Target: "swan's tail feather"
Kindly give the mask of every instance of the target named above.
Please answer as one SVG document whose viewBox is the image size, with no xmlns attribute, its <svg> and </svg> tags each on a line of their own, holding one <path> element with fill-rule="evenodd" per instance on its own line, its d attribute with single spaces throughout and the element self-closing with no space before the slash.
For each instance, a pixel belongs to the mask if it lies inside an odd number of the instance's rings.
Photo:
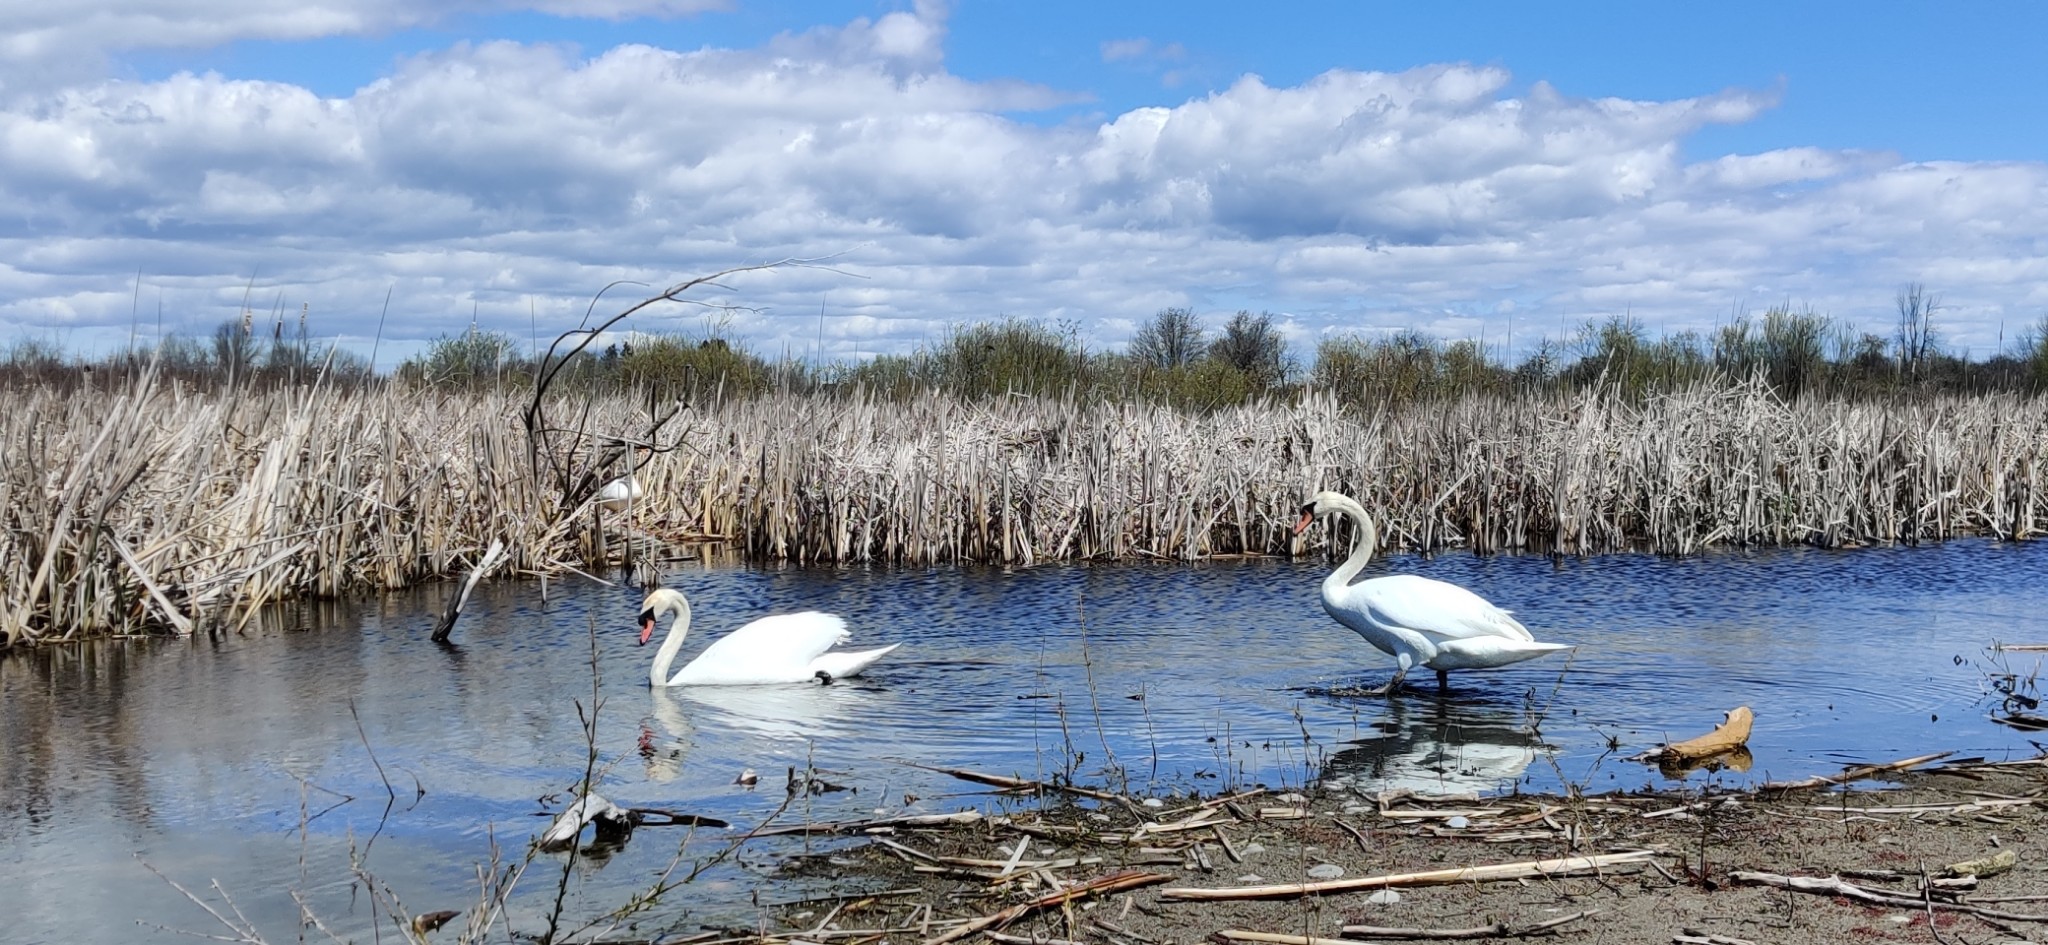
<svg viewBox="0 0 2048 945">
<path fill-rule="evenodd" d="M 1436 669 L 1473 669 L 1499 667 L 1540 657 L 1562 650 L 1575 649 L 1574 644 L 1508 640 L 1498 638 L 1453 641 L 1440 646 L 1435 656 L 1424 665 Z"/>
<path fill-rule="evenodd" d="M 830 652 L 817 657 L 811 665 L 814 670 L 824 672 L 837 679 L 855 676 L 903 644 L 898 643 L 884 647 L 868 650 Z"/>
</svg>

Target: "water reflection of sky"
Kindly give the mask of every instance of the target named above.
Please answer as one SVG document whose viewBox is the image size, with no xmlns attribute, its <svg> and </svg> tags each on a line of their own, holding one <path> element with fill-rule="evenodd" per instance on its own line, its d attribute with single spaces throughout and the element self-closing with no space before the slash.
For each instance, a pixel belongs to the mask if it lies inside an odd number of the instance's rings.
<svg viewBox="0 0 2048 945">
<path fill-rule="evenodd" d="M 274 887 L 298 870 L 300 816 L 353 797 L 309 824 L 310 887 L 333 882 L 350 840 L 378 830 L 387 797 L 372 752 L 400 798 L 380 830 L 371 865 L 442 900 L 457 896 L 491 829 L 516 847 L 543 823 L 540 799 L 580 777 L 585 754 L 578 708 L 591 706 L 595 662 L 602 790 L 616 801 L 757 823 L 781 802 L 788 769 L 814 765 L 853 790 L 805 798 L 796 816 L 839 819 L 904 808 L 927 811 L 990 803 L 972 787 L 897 761 L 1042 777 L 1071 769 L 1092 780 L 1120 771 L 1140 791 L 1208 790 L 1251 783 L 1296 785 L 1319 764 L 1348 787 L 1459 790 L 1641 787 L 1659 777 L 1606 751 L 1610 738 L 1630 751 L 1706 729 L 1737 703 L 1757 711 L 1752 771 L 1714 776 L 1729 784 L 1831 770 L 1837 763 L 1951 748 L 1978 754 L 2031 753 L 2026 737 L 1984 721 L 1982 648 L 1995 640 L 2048 640 L 2048 553 L 2041 546 L 1959 542 L 1929 548 L 1722 553 L 1696 558 L 1396 557 L 1367 571 L 1407 570 L 1464 584 L 1511 608 L 1543 638 L 1582 644 L 1580 651 L 1488 673 L 1457 673 L 1443 696 L 1429 679 L 1391 702 L 1327 694 L 1385 680 L 1391 662 L 1322 614 L 1315 595 L 1323 564 L 1275 562 L 930 570 L 677 567 L 670 580 L 691 595 L 699 625 L 685 655 L 754 615 L 816 607 L 848 616 L 857 645 L 908 644 L 863 677 L 832 686 L 650 692 L 632 624 L 638 590 L 563 583 L 486 586 L 473 601 L 450 651 L 425 641 L 444 588 L 371 601 L 297 606 L 257 633 L 211 640 L 100 643 L 1 658 L 0 861 L 25 880 L 0 887 L 0 906 L 31 915 L 21 934 L 53 940 L 149 939 L 134 917 L 197 930 L 203 915 L 133 863 L 137 851 L 193 884 L 213 875 L 272 904 L 253 910 L 289 933 L 292 906 Z M 666 861 L 679 834 L 655 835 L 588 875 L 591 902 L 619 896 Z M 342 882 L 330 904 L 369 928 Z M 749 873 L 727 871 L 715 879 L 744 890 Z M 749 767 L 762 778 L 752 791 L 732 781 Z"/>
</svg>

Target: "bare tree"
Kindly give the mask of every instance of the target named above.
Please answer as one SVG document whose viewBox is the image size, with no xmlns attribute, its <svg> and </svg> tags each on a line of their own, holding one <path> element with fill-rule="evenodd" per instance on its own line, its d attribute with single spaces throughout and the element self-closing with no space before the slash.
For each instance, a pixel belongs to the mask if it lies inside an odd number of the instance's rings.
<svg viewBox="0 0 2048 945">
<path fill-rule="evenodd" d="M 1931 357 L 1938 351 L 1938 337 L 1931 318 L 1939 306 L 1939 297 L 1926 292 L 1924 286 L 1914 282 L 1901 290 L 1897 297 L 1898 321 L 1895 338 L 1897 345 L 1901 370 L 1908 378 L 1918 380 Z"/>
<path fill-rule="evenodd" d="M 1190 308 L 1165 308 L 1156 313 L 1152 320 L 1138 330 L 1130 342 L 1129 353 L 1132 358 L 1147 367 L 1164 370 L 1186 367 L 1200 359 L 1204 348 L 1204 331 Z"/>
<path fill-rule="evenodd" d="M 1288 372 L 1284 341 L 1273 324 L 1270 313 L 1253 314 L 1241 309 L 1226 323 L 1221 336 L 1210 344 L 1209 356 L 1234 368 L 1250 377 L 1257 388 L 1264 389 L 1276 386 L 1284 381 Z"/>
</svg>

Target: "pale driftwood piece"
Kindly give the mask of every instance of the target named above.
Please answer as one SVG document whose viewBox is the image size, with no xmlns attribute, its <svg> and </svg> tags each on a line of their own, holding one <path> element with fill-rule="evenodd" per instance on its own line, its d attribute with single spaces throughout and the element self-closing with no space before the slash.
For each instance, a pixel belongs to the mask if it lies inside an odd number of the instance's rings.
<svg viewBox="0 0 2048 945">
<path fill-rule="evenodd" d="M 1994 646 L 1994 650 L 2020 652 L 2048 652 L 2048 644 L 1999 644 Z"/>
<path fill-rule="evenodd" d="M 1753 713 L 1747 706 L 1739 706 L 1725 713 L 1724 720 L 1709 733 L 1694 738 L 1667 744 L 1631 757 L 1626 760 L 1664 764 L 1681 764 L 1703 760 L 1744 747 L 1751 733 L 1754 718 Z"/>
<path fill-rule="evenodd" d="M 471 570 L 460 590 L 440 619 L 430 638 L 436 643 L 446 643 L 460 615 L 476 585 L 504 556 L 504 541 L 495 538 L 485 553 Z"/>
<path fill-rule="evenodd" d="M 1837 775 L 1818 776 L 1793 782 L 1767 782 L 1758 789 L 1765 791 L 1785 791 L 1841 784 L 1882 774 L 1910 769 L 1952 755 L 1954 751 L 1945 751 L 1886 763 L 1853 767 Z"/>
<path fill-rule="evenodd" d="M 1842 897 L 1879 905 L 1902 908 L 1919 908 L 1929 905 L 1925 899 L 1873 890 L 1858 886 L 1836 877 L 1797 877 L 1750 871 L 1733 871 L 1728 875 L 1734 882 L 1755 885 L 1764 885 L 1811 894 Z M 2048 915 L 2025 914 L 1988 909 L 1972 904 L 1935 901 L 1931 903 L 1931 908 L 1960 912 L 2006 921 L 2048 923 Z"/>
<path fill-rule="evenodd" d="M 1220 824 L 1211 825 L 1211 831 L 1226 854 L 1234 862 L 1240 863 L 1244 862 L 1244 857 L 1232 842 Z"/>
<path fill-rule="evenodd" d="M 997 928 L 1040 909 L 1094 896 L 1127 891 L 1170 881 L 1170 875 L 1136 870 L 1128 870 L 1094 878 L 1078 885 L 1027 901 L 972 920 L 926 941 L 922 945 L 943 945 L 991 928 Z"/>
<path fill-rule="evenodd" d="M 892 827 L 944 826 L 979 822 L 983 815 L 974 811 L 961 811 L 952 813 L 899 816 L 859 820 L 788 825 L 762 829 L 750 834 L 755 837 L 797 834 L 829 834 Z"/>
<path fill-rule="evenodd" d="M 1209 828 L 1216 825 L 1216 818 L 1228 816 L 1227 812 L 1217 807 L 1202 807 L 1183 820 L 1166 823 L 1142 823 L 1131 835 L 1132 841 L 1146 836 Z"/>
<path fill-rule="evenodd" d="M 1230 900 L 1287 898 L 1399 886 L 1437 885 L 1565 875 L 1644 861 L 1656 855 L 1655 851 L 1634 851 L 1625 853 L 1567 857 L 1411 873 L 1393 874 L 1318 882 L 1223 888 L 1174 887 L 1160 891 L 1161 898 L 1183 900 Z"/>
<path fill-rule="evenodd" d="M 599 840 L 622 840 L 631 833 L 634 818 L 631 813 L 598 794 L 588 793 L 562 812 L 539 839 L 538 844 L 543 851 L 563 850 L 573 845 L 585 826 L 596 822 Z"/>
<path fill-rule="evenodd" d="M 1513 925 L 1506 922 L 1497 922 L 1487 926 L 1461 929 L 1435 929 L 1346 925 L 1341 928 L 1344 935 L 1413 940 L 1457 940 L 1487 938 L 1517 938 L 1539 933 L 1599 913 L 1600 909 L 1590 909 L 1529 924 Z"/>
</svg>

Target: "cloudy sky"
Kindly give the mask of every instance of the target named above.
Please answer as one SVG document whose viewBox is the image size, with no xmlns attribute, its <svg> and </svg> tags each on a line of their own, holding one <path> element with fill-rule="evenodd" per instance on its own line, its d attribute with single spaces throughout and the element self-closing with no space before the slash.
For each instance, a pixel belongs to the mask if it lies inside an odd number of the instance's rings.
<svg viewBox="0 0 2048 945">
<path fill-rule="evenodd" d="M 1009 315 L 1073 322 L 1090 346 L 1116 347 L 1157 308 L 1189 305 L 1214 325 L 1238 308 L 1273 311 L 1303 354 L 1323 335 L 1410 328 L 1522 350 L 1588 320 L 1627 312 L 1655 332 L 1709 328 L 1736 313 L 1791 303 L 1887 334 L 1899 287 L 1917 281 L 1939 296 L 1945 339 L 1981 357 L 2048 312 L 2048 4 L 1575 3 L 1568 18 L 1541 4 L 1297 4 L 680 0 L 302 0 L 77 0 L 0 3 L 0 342 L 34 337 L 89 351 L 170 330 L 202 335 L 243 310 L 309 312 L 313 332 L 367 353 L 382 318 L 381 366 L 474 322 L 524 338 L 573 326 L 598 290 L 618 279 L 657 285 L 729 267 L 795 257 L 825 264 L 738 276 L 703 299 L 751 306 L 723 329 L 765 353 L 830 358 L 906 350 L 961 323 Z M 702 310 L 672 307 L 636 319 L 638 330 L 706 331 Z"/>
</svg>

